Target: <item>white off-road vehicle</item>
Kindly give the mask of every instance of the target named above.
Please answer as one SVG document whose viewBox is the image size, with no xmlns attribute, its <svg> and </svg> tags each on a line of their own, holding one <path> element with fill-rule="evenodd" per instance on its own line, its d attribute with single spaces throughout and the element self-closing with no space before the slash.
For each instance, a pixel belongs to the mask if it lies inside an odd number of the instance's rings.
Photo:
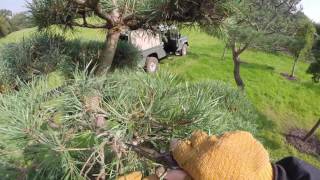
<svg viewBox="0 0 320 180">
<path fill-rule="evenodd" d="M 148 72 L 157 72 L 158 68 L 159 59 L 160 60 L 166 57 L 171 54 L 179 55 L 183 56 L 187 55 L 188 46 L 189 46 L 188 38 L 185 36 L 181 36 L 179 30 L 174 26 L 166 26 L 160 25 L 156 31 L 152 30 L 138 29 L 139 30 L 128 31 L 122 34 L 120 38 L 122 40 L 128 41 L 131 44 L 138 48 L 141 54 L 141 61 L 137 64 Z"/>
</svg>

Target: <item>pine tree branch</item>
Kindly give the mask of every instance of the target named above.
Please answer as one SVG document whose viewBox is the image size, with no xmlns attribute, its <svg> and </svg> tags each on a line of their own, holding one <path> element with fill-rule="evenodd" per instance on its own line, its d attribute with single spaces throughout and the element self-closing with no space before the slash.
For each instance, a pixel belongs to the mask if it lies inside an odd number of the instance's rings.
<svg viewBox="0 0 320 180">
<path fill-rule="evenodd" d="M 86 0 L 73 0 L 73 2 L 77 3 L 79 5 L 85 5 L 86 4 Z"/>
<path fill-rule="evenodd" d="M 82 24 L 76 23 L 78 22 L 74 22 L 70 25 L 80 27 L 90 28 L 97 29 L 101 28 L 99 29 L 106 29 L 107 27 L 107 25 L 105 24 L 95 25 L 86 23 Z"/>
<path fill-rule="evenodd" d="M 239 54 L 243 53 L 249 46 L 250 44 L 250 42 L 248 42 L 243 46 L 245 47 L 240 48 L 238 51 Z"/>
<path fill-rule="evenodd" d="M 106 20 L 112 27 L 114 23 L 111 16 L 108 13 L 104 12 L 100 4 L 99 5 L 99 1 L 94 1 L 94 2 L 83 0 L 73 0 L 73 2 L 81 6 L 84 6 L 94 11 L 95 14 L 102 19 Z"/>
<path fill-rule="evenodd" d="M 100 4 L 97 4 L 95 8 L 94 6 L 94 9 L 93 9 L 96 15 L 101 18 L 107 21 L 109 25 L 110 24 L 112 27 L 114 24 L 112 17 L 107 13 L 103 12 L 102 8 Z"/>
</svg>

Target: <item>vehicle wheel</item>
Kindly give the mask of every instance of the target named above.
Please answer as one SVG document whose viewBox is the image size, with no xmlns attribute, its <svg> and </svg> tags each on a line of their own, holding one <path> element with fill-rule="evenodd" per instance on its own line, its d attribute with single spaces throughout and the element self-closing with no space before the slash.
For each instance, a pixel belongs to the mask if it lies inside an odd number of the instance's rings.
<svg viewBox="0 0 320 180">
<path fill-rule="evenodd" d="M 158 59 L 155 57 L 147 57 L 145 67 L 146 72 L 151 73 L 155 73 L 158 69 Z"/>
<path fill-rule="evenodd" d="M 186 44 L 184 44 L 181 50 L 181 54 L 180 52 L 181 56 L 186 56 L 187 54 L 188 49 L 188 45 Z"/>
</svg>

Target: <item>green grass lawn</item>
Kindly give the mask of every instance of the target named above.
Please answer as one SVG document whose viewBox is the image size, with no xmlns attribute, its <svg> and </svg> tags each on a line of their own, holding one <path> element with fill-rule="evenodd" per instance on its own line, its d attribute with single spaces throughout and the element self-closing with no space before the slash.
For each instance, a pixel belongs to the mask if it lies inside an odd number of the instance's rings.
<svg viewBox="0 0 320 180">
<path fill-rule="evenodd" d="M 280 73 L 290 71 L 292 62 L 290 57 L 282 55 L 276 55 L 253 51 L 248 51 L 241 56 L 243 62 L 247 62 L 241 65 L 241 74 L 246 84 L 246 88 L 245 92 L 259 112 L 259 121 L 260 129 L 258 138 L 262 140 L 264 144 L 269 150 L 273 160 L 278 160 L 284 157 L 293 155 L 301 158 L 319 167 L 320 167 L 319 157 L 303 154 L 299 152 L 285 142 L 283 134 L 292 128 L 300 127 L 301 128 L 310 129 L 320 116 L 320 85 L 316 85 L 311 82 L 311 76 L 304 73 L 309 65 L 300 61 L 296 72 L 298 79 L 297 81 L 289 81 L 282 77 Z M 189 55 L 185 57 L 169 57 L 161 62 L 161 68 L 174 72 L 190 81 L 217 80 L 222 80 L 235 86 L 232 73 L 233 67 L 230 51 L 228 52 L 225 60 L 221 59 L 224 46 L 222 42 L 196 30 L 184 31 L 184 34 L 188 35 L 190 39 L 190 48 Z M 85 30 L 80 28 L 74 33 L 67 33 L 67 37 L 71 39 L 80 38 L 84 40 L 96 40 L 103 41 L 105 36 L 102 31 L 90 30 Z M 36 32 L 36 28 L 32 28 L 10 34 L 5 38 L 0 39 L 0 45 L 6 43 L 20 40 L 32 33 Z M 320 137 L 320 131 L 317 135 Z"/>
<path fill-rule="evenodd" d="M 283 134 L 292 128 L 300 127 L 301 128 L 310 129 L 316 122 L 320 116 L 320 85 L 316 85 L 311 82 L 311 76 L 305 73 L 308 67 L 308 63 L 300 62 L 296 72 L 298 79 L 297 81 L 289 81 L 282 77 L 280 73 L 291 71 L 292 58 L 284 55 L 278 55 L 270 54 L 254 51 L 248 51 L 240 57 L 245 63 L 241 65 L 241 74 L 246 84 L 246 88 L 245 92 L 260 113 L 260 128 L 259 137 L 270 151 L 273 160 L 277 160 L 285 156 L 293 155 L 304 159 L 320 167 L 319 157 L 307 155 L 298 152 L 292 147 L 286 143 Z M 194 30 L 183 32 L 190 37 L 190 44 L 189 55 L 186 57 L 172 57 L 162 61 L 162 67 L 174 72 L 191 81 L 197 81 L 217 79 L 236 85 L 233 78 L 233 66 L 231 52 L 227 53 L 225 60 L 221 59 L 224 47 L 222 42 L 203 33 Z"/>
<path fill-rule="evenodd" d="M 88 29 L 80 28 L 75 28 L 75 31 L 67 31 L 66 34 L 67 39 L 80 39 L 85 41 L 90 40 L 95 40 L 100 41 L 104 40 L 105 36 L 103 30 Z M 14 42 L 18 42 L 31 35 L 32 34 L 37 32 L 37 28 L 27 28 L 29 29 L 25 29 L 15 32 L 12 33 L 3 38 L 0 38 L 0 45 L 1 45 Z M 51 28 L 56 32 L 54 33 L 63 33 L 63 31 L 55 27 Z"/>
</svg>

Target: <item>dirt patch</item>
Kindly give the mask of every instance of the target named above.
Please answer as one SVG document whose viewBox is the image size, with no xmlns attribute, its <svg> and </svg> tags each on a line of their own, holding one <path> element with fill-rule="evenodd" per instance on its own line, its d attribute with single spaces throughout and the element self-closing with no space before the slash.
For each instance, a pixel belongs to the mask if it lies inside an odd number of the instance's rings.
<svg viewBox="0 0 320 180">
<path fill-rule="evenodd" d="M 288 80 L 292 81 L 296 81 L 298 79 L 296 77 L 292 76 L 291 76 L 287 73 L 280 73 L 280 75 L 284 77 Z"/>
<path fill-rule="evenodd" d="M 289 132 L 289 133 L 285 135 L 286 137 L 287 142 L 294 146 L 297 149 L 301 152 L 310 154 L 319 155 L 320 153 L 320 143 L 319 139 L 315 136 L 312 136 L 308 141 L 304 142 L 303 139 L 307 133 L 307 131 L 300 129 L 294 129 Z"/>
</svg>

